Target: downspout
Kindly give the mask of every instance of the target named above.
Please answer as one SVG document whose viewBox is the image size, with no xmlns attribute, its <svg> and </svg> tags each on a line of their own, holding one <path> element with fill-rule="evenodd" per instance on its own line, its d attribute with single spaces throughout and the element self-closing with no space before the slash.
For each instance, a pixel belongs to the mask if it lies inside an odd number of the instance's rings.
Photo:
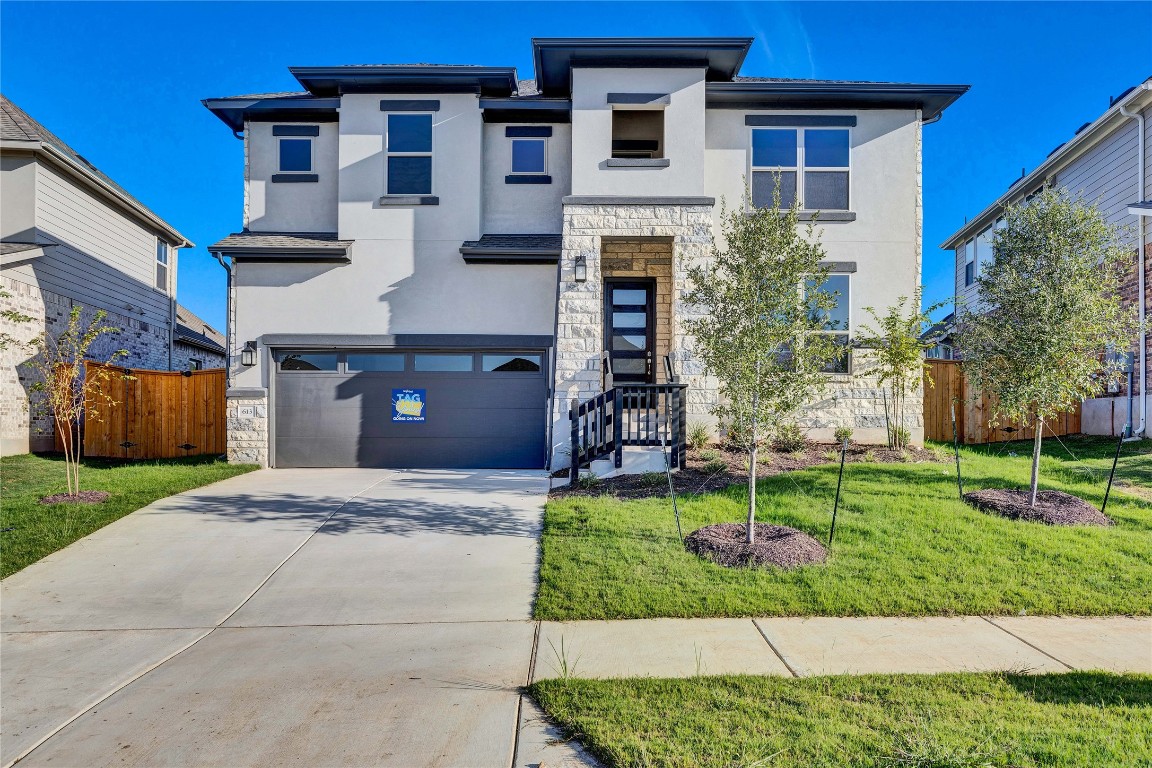
<svg viewBox="0 0 1152 768">
<path fill-rule="evenodd" d="M 1145 281 L 1146 261 L 1147 217 L 1138 215 L 1138 283 L 1137 298 L 1141 331 L 1139 348 L 1140 368 L 1140 396 L 1141 404 L 1139 426 L 1128 437 L 1144 436 L 1147 428 L 1147 363 L 1146 290 Z M 1124 104 L 1119 111 L 1123 116 L 1136 120 L 1138 125 L 1138 149 L 1137 154 L 1138 170 L 1137 174 L 1138 192 L 1135 202 L 1141 202 L 1145 199 L 1147 158 L 1145 137 L 1146 133 L 1145 118 L 1140 112 L 1131 112 Z M 1141 90 L 1152 90 L 1152 84 L 1146 82 L 1141 85 Z"/>
<path fill-rule="evenodd" d="M 231 350 L 232 351 L 231 339 L 232 311 L 231 313 L 233 273 L 231 268 L 220 252 L 211 253 L 225 270 L 227 274 L 226 282 L 227 286 L 226 293 L 226 311 L 225 334 L 226 338 L 225 353 L 226 389 L 230 389 L 232 384 Z"/>
</svg>

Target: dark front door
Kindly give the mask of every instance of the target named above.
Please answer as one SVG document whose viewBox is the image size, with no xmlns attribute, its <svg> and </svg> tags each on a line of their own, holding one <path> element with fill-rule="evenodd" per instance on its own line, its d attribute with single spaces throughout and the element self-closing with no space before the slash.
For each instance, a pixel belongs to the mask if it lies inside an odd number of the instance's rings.
<svg viewBox="0 0 1152 768">
<path fill-rule="evenodd" d="M 623 279 L 605 281 L 605 344 L 610 357 L 614 381 L 620 383 L 654 383 L 655 365 L 654 357 L 655 325 L 654 309 L 655 291 L 655 282 L 648 280 Z"/>
</svg>

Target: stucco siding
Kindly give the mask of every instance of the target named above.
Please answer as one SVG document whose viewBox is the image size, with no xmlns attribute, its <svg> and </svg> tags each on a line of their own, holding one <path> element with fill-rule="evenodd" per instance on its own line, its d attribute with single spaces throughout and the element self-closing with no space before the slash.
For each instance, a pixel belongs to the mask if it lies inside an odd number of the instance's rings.
<svg viewBox="0 0 1152 768">
<path fill-rule="evenodd" d="M 699 196 L 704 194 L 705 90 L 703 69 L 614 69 L 578 68 L 573 70 L 572 120 L 572 194 L 579 196 Z M 612 157 L 612 108 L 606 96 L 613 92 L 670 94 L 670 102 L 664 110 L 664 156 L 670 164 L 664 168 L 607 167 L 607 160 Z"/>
<path fill-rule="evenodd" d="M 248 228 L 253 231 L 331 232 L 337 229 L 338 151 L 339 132 L 338 123 L 314 123 L 319 135 L 312 139 L 313 169 L 318 181 L 299 183 L 274 182 L 273 177 L 279 175 L 279 138 L 273 135 L 273 126 L 289 123 L 249 122 L 247 129 L 248 161 L 247 195 L 248 205 Z M 290 123 L 295 126 L 306 124 Z"/>
<path fill-rule="evenodd" d="M 505 135 L 508 123 L 483 124 L 484 141 L 483 150 L 483 210 L 482 231 L 486 233 L 521 233 L 525 234 L 560 233 L 562 229 L 562 198 L 571 192 L 571 126 L 567 124 L 551 124 L 552 136 L 547 138 L 547 175 L 551 177 L 550 184 L 506 184 L 506 176 L 511 174 L 511 139 Z"/>
</svg>

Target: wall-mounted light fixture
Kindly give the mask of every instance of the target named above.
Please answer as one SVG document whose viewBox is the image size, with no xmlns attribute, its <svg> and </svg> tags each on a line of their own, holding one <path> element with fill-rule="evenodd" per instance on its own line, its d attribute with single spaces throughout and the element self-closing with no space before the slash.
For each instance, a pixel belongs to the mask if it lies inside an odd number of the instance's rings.
<svg viewBox="0 0 1152 768">
<path fill-rule="evenodd" d="M 253 367 L 256 363 L 256 347 L 255 342 L 249 340 L 241 351 L 241 365 L 245 367 Z"/>
<path fill-rule="evenodd" d="M 587 259 L 585 254 L 581 253 L 576 256 L 574 267 L 575 280 L 578 282 L 585 282 L 587 279 Z"/>
</svg>

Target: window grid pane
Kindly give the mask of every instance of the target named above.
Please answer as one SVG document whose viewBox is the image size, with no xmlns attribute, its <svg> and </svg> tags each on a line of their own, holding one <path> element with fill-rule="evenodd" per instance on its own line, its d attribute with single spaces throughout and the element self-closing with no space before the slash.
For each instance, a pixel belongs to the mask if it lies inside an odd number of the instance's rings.
<svg viewBox="0 0 1152 768">
<path fill-rule="evenodd" d="M 482 372 L 512 372 L 525 373 L 532 372 L 537 373 L 541 371 L 541 359 L 539 355 L 530 354 L 510 355 L 492 355 L 484 354 L 482 358 Z"/>
<path fill-rule="evenodd" d="M 390 156 L 388 160 L 387 175 L 387 186 L 388 194 L 431 194 L 432 188 L 432 156 Z"/>
<path fill-rule="evenodd" d="M 399 372 L 405 370 L 405 355 L 401 353 L 350 353 L 347 357 L 346 367 L 348 372 Z"/>
<path fill-rule="evenodd" d="M 469 354 L 415 354 L 414 359 L 414 370 L 424 372 L 469 372 L 473 370 L 473 356 Z"/>
<path fill-rule="evenodd" d="M 430 153 L 432 149 L 432 116 L 428 114 L 388 114 L 387 151 L 393 153 L 397 152 L 414 153 Z"/>
<path fill-rule="evenodd" d="M 512 174 L 543 174 L 546 170 L 546 139 L 513 139 L 512 144 Z"/>
<path fill-rule="evenodd" d="M 311 139 L 279 139 L 279 171 L 284 172 L 308 172 L 312 171 L 311 152 Z"/>
<path fill-rule="evenodd" d="M 849 164 L 849 134 L 847 130 L 832 130 L 806 129 L 804 141 L 805 153 L 804 163 L 806 168 L 847 168 Z"/>
<path fill-rule="evenodd" d="M 805 176 L 805 209 L 810 210 L 848 210 L 849 200 L 848 171 L 806 171 Z"/>
<path fill-rule="evenodd" d="M 779 177 L 780 197 L 780 207 L 785 208 L 791 208 L 796 198 L 797 175 L 795 171 L 784 171 L 780 172 L 766 171 L 757 171 L 752 174 L 752 197 L 753 205 L 757 207 L 772 207 L 774 199 L 774 193 Z"/>
</svg>

